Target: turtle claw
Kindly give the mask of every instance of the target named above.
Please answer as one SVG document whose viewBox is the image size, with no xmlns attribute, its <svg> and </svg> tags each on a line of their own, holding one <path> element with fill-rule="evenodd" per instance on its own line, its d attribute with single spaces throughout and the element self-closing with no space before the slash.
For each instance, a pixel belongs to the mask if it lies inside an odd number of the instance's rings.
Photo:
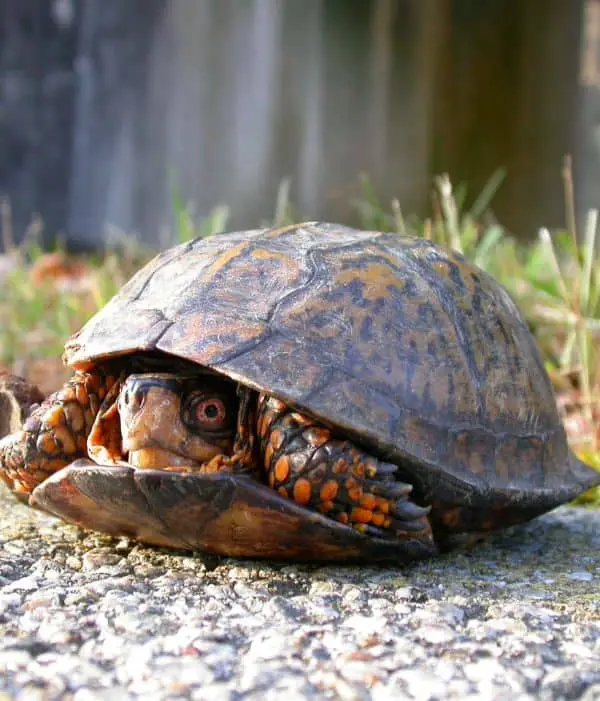
<svg viewBox="0 0 600 701">
<path fill-rule="evenodd" d="M 391 514 L 403 522 L 409 522 L 421 519 L 431 511 L 431 507 L 421 507 L 410 501 L 406 500 L 396 502 L 392 507 Z"/>
<path fill-rule="evenodd" d="M 430 530 L 430 525 L 427 517 L 432 507 L 423 507 L 408 499 L 413 490 L 412 485 L 392 479 L 387 475 L 393 474 L 391 468 L 397 471 L 397 466 L 382 462 L 383 471 L 378 470 L 377 474 L 385 473 L 386 479 L 380 480 L 365 480 L 363 484 L 363 494 L 360 500 L 361 509 L 351 513 L 351 519 L 355 528 L 366 535 L 387 538 L 394 537 L 400 534 L 410 534 Z M 369 515 L 365 514 L 365 509 L 372 512 Z M 368 518 L 369 522 L 359 522 Z"/>
<path fill-rule="evenodd" d="M 405 499 L 411 494 L 413 487 L 409 484 L 387 479 L 389 480 L 364 480 L 364 491 L 377 496 L 381 496 L 392 501 L 399 499 Z"/>
<path fill-rule="evenodd" d="M 425 515 L 424 515 L 419 518 L 411 520 L 403 520 L 401 521 L 394 519 L 391 524 L 390 529 L 395 535 L 416 533 L 431 530 L 429 522 Z"/>
<path fill-rule="evenodd" d="M 396 464 L 378 461 L 375 470 L 376 470 L 376 474 L 379 478 L 390 477 L 395 477 L 398 470 L 398 466 Z"/>
</svg>

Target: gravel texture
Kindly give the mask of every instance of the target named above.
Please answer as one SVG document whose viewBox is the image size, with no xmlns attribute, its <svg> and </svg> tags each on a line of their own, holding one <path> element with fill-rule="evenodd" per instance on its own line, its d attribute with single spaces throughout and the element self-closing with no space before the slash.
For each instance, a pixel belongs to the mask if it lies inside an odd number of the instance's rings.
<svg viewBox="0 0 600 701">
<path fill-rule="evenodd" d="M 512 701 L 531 699 L 600 699 L 600 512 L 564 507 L 528 525 L 498 534 L 481 545 L 407 568 L 324 567 L 238 561 L 159 550 L 80 531 L 18 504 L 0 487 L 0 699 L 71 699 L 75 701 L 145 699 L 286 699 L 506 699 Z"/>
</svg>

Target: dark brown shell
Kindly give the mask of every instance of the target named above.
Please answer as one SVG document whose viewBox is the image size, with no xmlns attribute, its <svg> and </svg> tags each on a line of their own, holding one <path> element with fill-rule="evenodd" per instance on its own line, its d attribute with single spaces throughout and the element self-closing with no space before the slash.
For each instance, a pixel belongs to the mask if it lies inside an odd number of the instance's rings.
<svg viewBox="0 0 600 701">
<path fill-rule="evenodd" d="M 576 460 L 569 451 L 552 389 L 535 342 L 510 297 L 500 285 L 461 256 L 409 235 L 359 231 L 335 224 L 309 223 L 278 230 L 256 230 L 198 239 L 163 252 L 137 274 L 66 346 L 65 360 L 75 368 L 106 358 L 144 351 L 160 351 L 207 366 L 252 387 L 265 390 L 335 426 L 379 454 L 406 466 L 407 480 L 415 483 L 423 500 L 441 506 L 451 520 L 450 508 L 467 504 L 474 509 L 542 511 L 568 499 L 598 481 L 598 475 Z"/>
</svg>

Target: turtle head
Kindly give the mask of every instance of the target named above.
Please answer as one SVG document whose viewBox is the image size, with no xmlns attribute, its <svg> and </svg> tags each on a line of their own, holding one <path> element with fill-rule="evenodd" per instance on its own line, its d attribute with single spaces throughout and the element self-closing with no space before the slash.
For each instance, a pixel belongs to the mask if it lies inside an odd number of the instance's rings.
<svg viewBox="0 0 600 701">
<path fill-rule="evenodd" d="M 234 384 L 202 375 L 186 376 L 158 373 L 130 375 L 124 382 L 117 403 L 119 413 L 123 452 L 128 454 L 128 463 L 138 467 L 161 467 L 169 465 L 199 465 L 220 454 L 231 455 L 235 436 L 238 403 Z"/>
<path fill-rule="evenodd" d="M 237 429 L 238 401 L 235 384 L 226 380 L 200 374 L 143 373 L 130 375 L 123 380 L 110 404 L 101 411 L 88 441 L 91 456 L 103 462 L 109 452 L 113 460 L 125 461 L 133 466 L 143 468 L 158 468 L 178 465 L 192 467 L 200 466 L 218 455 L 228 456 L 232 453 Z"/>
</svg>

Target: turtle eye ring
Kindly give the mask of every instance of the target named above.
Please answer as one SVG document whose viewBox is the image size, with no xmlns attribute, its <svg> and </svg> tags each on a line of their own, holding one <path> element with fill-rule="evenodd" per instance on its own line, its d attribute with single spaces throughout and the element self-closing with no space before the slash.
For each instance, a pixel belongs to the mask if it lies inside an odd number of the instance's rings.
<svg viewBox="0 0 600 701">
<path fill-rule="evenodd" d="M 207 427 L 221 426 L 227 420 L 227 413 L 226 408 L 222 400 L 210 398 L 197 401 L 194 405 L 194 412 L 197 423 Z"/>
<path fill-rule="evenodd" d="M 189 397 L 184 406 L 183 411 L 183 420 L 190 428 L 201 431 L 221 431 L 229 428 L 232 422 L 229 409 L 225 401 L 219 397 L 213 396 L 208 396 L 203 393 L 195 393 Z"/>
</svg>

